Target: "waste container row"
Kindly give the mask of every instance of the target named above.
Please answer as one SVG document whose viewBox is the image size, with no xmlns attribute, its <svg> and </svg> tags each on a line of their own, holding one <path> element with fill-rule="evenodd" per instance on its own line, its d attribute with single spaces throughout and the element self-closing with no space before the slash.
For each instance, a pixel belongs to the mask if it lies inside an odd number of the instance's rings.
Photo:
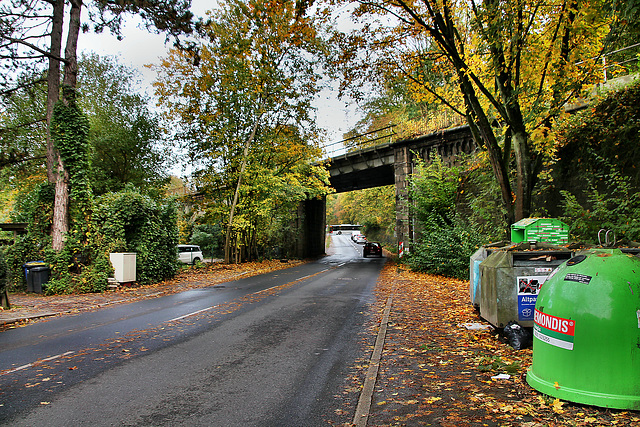
<svg viewBox="0 0 640 427">
<path fill-rule="evenodd" d="M 25 274 L 25 278 L 27 285 L 27 292 L 42 293 L 43 285 L 48 282 L 50 273 L 50 267 L 43 261 L 31 261 L 24 264 L 23 267 Z"/>
</svg>

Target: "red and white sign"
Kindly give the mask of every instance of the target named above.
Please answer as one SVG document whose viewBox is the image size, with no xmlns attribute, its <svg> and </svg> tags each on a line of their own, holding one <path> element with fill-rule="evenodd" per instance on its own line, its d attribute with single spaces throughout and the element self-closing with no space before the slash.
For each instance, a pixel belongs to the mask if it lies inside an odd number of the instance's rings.
<svg viewBox="0 0 640 427">
<path fill-rule="evenodd" d="M 541 312 L 536 309 L 534 313 L 534 337 L 542 341 L 554 346 L 569 350 L 573 350 L 575 329 L 575 321 L 570 319 L 566 319 Z"/>
<path fill-rule="evenodd" d="M 563 334 L 574 336 L 575 325 L 575 321 L 554 316 L 541 312 L 536 309 L 534 316 L 534 322 L 540 326 L 547 329 Z"/>
</svg>

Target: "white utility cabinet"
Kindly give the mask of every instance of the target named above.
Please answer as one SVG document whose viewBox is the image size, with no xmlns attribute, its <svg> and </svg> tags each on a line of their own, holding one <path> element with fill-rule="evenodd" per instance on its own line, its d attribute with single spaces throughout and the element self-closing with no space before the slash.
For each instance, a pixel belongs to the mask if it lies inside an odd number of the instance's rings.
<svg viewBox="0 0 640 427">
<path fill-rule="evenodd" d="M 136 282 L 136 253 L 110 253 L 110 260 L 115 271 L 114 278 L 120 283 Z"/>
</svg>

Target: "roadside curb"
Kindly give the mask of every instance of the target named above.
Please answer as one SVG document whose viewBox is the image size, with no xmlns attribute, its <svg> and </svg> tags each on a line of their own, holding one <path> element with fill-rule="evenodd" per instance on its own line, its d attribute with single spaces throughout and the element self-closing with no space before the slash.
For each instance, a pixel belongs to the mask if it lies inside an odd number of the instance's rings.
<svg viewBox="0 0 640 427">
<path fill-rule="evenodd" d="M 55 316 L 61 313 L 55 312 L 44 312 L 42 313 L 34 314 L 30 315 L 26 315 L 18 317 L 8 318 L 4 319 L 0 319 L 0 326 L 4 326 L 23 321 L 31 320 L 41 318 Z"/>
<path fill-rule="evenodd" d="M 371 358 L 362 391 L 359 398 L 352 424 L 357 427 L 366 427 L 369 414 L 375 385 L 378 374 L 382 351 L 384 345 L 389 317 L 392 304 L 392 295 L 387 300 L 385 308 Z"/>
<path fill-rule="evenodd" d="M 46 311 L 30 314 L 24 314 L 14 317 L 0 318 L 0 327 L 5 327 L 12 324 L 24 321 L 28 321 L 47 317 L 51 317 L 64 314 L 77 313 L 85 311 L 93 310 L 107 306 L 117 304 L 131 302 L 140 299 L 155 296 L 163 293 L 161 292 L 132 298 L 125 298 L 117 300 L 97 303 L 83 306 L 84 307 L 73 307 L 73 308 L 55 311 Z"/>
</svg>

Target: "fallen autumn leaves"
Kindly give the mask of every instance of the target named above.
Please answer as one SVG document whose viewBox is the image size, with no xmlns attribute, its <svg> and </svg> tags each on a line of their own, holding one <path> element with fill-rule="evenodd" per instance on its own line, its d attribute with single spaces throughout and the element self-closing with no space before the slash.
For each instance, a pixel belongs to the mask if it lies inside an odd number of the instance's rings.
<svg viewBox="0 0 640 427">
<path fill-rule="evenodd" d="M 640 413 L 585 406 L 563 401 L 538 393 L 525 382 L 526 372 L 531 363 L 532 349 L 515 351 L 493 330 L 470 331 L 459 325 L 463 323 L 483 322 L 469 302 L 468 282 L 408 271 L 389 261 L 380 276 L 376 292 L 378 319 L 379 323 L 387 296 L 393 296 L 393 304 L 387 334 L 368 422 L 369 426 L 414 425 L 466 426 L 549 426 L 640 425 Z M 509 379 L 491 379 L 499 374 L 509 374 Z M 367 370 L 365 364 L 358 369 Z M 345 394 L 354 391 L 352 386 Z"/>
<path fill-rule="evenodd" d="M 368 423 L 372 426 L 413 425 L 468 426 L 593 426 L 597 425 L 640 426 L 640 413 L 584 406 L 562 401 L 540 394 L 526 384 L 525 375 L 531 361 L 532 350 L 515 351 L 492 331 L 470 331 L 458 325 L 465 323 L 483 322 L 469 303 L 468 282 L 407 271 L 389 261 L 381 273 L 376 290 L 376 300 L 370 333 L 362 339 L 365 349 L 373 343 L 387 298 L 393 294 L 393 304 Z M 59 305 L 58 310 L 72 312 L 81 307 L 92 309 L 100 305 L 182 291 L 201 286 L 210 286 L 239 278 L 293 266 L 301 261 L 285 264 L 278 261 L 234 265 L 214 264 L 187 268 L 172 280 L 146 287 L 128 288 L 96 295 L 78 295 L 51 297 L 27 295 L 34 305 Z M 344 407 L 335 411 L 333 424 L 351 425 L 347 420 L 352 417 L 369 360 L 359 360 L 339 397 Z M 131 350 L 119 348 L 133 339 L 125 337 L 124 342 L 114 341 L 108 354 L 130 357 Z M 491 379 L 502 373 L 510 374 L 510 379 Z"/>
</svg>

